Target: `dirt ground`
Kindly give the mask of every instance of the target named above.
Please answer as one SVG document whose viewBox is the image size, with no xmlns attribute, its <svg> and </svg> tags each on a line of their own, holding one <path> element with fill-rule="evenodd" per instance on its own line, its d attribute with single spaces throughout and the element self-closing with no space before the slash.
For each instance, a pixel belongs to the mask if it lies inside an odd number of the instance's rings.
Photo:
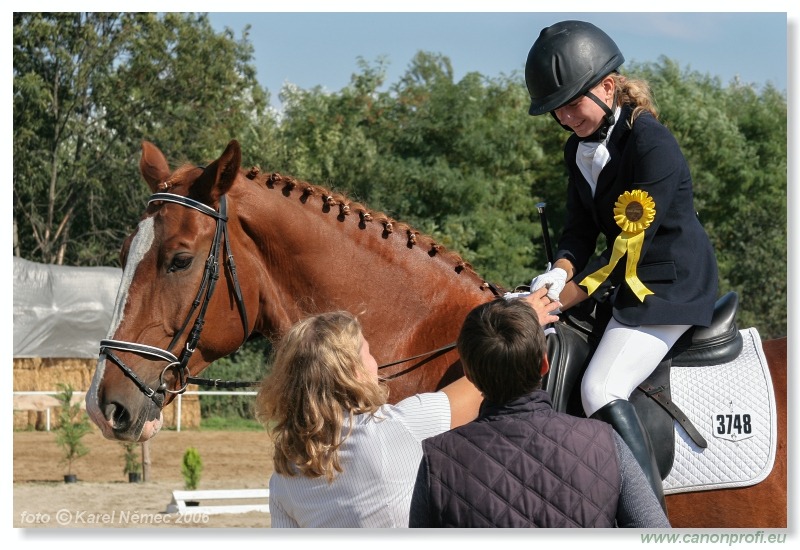
<svg viewBox="0 0 800 550">
<path fill-rule="evenodd" d="M 270 526 L 269 513 L 254 512 L 236 514 L 186 515 L 166 512 L 174 490 L 184 490 L 181 466 L 183 454 L 188 447 L 196 447 L 204 464 L 198 489 L 228 489 L 267 488 L 271 469 L 271 445 L 265 432 L 183 431 L 162 431 L 150 443 L 150 475 L 146 481 L 131 484 L 123 473 L 123 449 L 121 444 L 104 439 L 97 430 L 83 438 L 90 452 L 73 464 L 73 471 L 78 477 L 78 483 L 64 483 L 66 467 L 60 463 L 61 453 L 55 442 L 55 434 L 51 432 L 15 432 L 13 438 L 13 527 L 30 528 L 262 528 Z"/>
</svg>

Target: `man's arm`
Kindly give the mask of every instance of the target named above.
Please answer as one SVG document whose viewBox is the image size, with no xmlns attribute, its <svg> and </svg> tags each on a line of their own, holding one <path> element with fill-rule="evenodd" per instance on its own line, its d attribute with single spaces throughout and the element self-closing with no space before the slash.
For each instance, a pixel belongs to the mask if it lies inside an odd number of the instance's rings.
<svg viewBox="0 0 800 550">
<path fill-rule="evenodd" d="M 644 473 L 627 445 L 617 433 L 613 432 L 619 460 L 621 479 L 621 484 L 617 515 L 618 527 L 639 528 L 670 528 L 671 526 L 654 492 L 646 478 Z"/>
</svg>

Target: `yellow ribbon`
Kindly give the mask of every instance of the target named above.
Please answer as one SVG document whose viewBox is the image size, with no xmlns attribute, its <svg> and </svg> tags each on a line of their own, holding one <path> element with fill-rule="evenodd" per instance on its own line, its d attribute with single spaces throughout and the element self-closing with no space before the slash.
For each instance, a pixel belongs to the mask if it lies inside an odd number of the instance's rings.
<svg viewBox="0 0 800 550">
<path fill-rule="evenodd" d="M 639 189 L 621 194 L 615 205 L 614 212 L 616 222 L 623 230 L 615 240 L 612 251 L 612 255 L 607 265 L 584 278 L 579 284 L 587 288 L 590 295 L 606 280 L 623 256 L 627 254 L 625 278 L 628 285 L 639 300 L 643 302 L 645 297 L 654 293 L 647 288 L 637 276 L 636 267 L 641 255 L 641 251 L 644 240 L 644 232 L 655 217 L 655 204 L 649 194 Z"/>
</svg>

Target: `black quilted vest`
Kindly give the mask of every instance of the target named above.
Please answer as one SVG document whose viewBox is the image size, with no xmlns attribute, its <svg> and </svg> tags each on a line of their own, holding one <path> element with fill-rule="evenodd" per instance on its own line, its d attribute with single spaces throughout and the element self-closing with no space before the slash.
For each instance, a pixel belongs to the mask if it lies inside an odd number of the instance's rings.
<svg viewBox="0 0 800 550">
<path fill-rule="evenodd" d="M 432 527 L 614 527 L 621 481 L 617 454 L 610 426 L 603 422 L 571 416 L 553 411 L 548 393 L 537 391 L 502 406 L 484 403 L 476 421 L 424 441 L 423 448 L 429 471 L 430 490 L 429 499 Z"/>
</svg>

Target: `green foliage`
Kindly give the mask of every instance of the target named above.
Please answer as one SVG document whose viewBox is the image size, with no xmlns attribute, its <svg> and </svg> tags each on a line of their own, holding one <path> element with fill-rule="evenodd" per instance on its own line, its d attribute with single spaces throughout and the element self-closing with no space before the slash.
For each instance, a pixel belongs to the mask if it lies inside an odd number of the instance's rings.
<svg viewBox="0 0 800 550">
<path fill-rule="evenodd" d="M 140 444 L 128 441 L 120 443 L 124 450 L 123 458 L 124 462 L 123 474 L 136 473 L 141 473 L 142 469 L 142 465 L 140 455 Z"/>
<path fill-rule="evenodd" d="M 190 490 L 196 490 L 199 484 L 202 472 L 203 466 L 202 460 L 197 449 L 193 447 L 188 447 L 183 455 L 181 472 L 183 476 L 185 489 Z"/>
<path fill-rule="evenodd" d="M 265 117 L 268 96 L 256 81 L 252 60 L 252 47 L 245 38 L 235 42 L 230 32 L 216 34 L 205 15 L 170 13 L 14 13 L 13 37 L 14 195 L 15 251 L 25 258 L 46 263 L 78 265 L 114 265 L 120 244 L 144 209 L 147 192 L 136 167 L 142 139 L 158 142 L 173 161 L 210 159 L 232 136 L 255 145 L 270 128 L 273 120 Z"/>
<path fill-rule="evenodd" d="M 73 402 L 74 389 L 68 384 L 57 384 L 60 392 L 55 395 L 60 404 L 55 431 L 56 435 L 56 443 L 62 450 L 62 458 L 61 463 L 67 466 L 67 474 L 72 475 L 72 464 L 90 452 L 81 439 L 92 430 L 86 412 L 81 409 L 80 402 Z"/>
<path fill-rule="evenodd" d="M 251 381 L 260 382 L 269 371 L 269 355 L 272 347 L 267 339 L 257 338 L 247 342 L 236 352 L 213 363 L 204 371 L 203 376 L 208 378 L 229 381 Z M 255 398 L 250 396 L 204 395 L 201 392 L 199 400 L 202 422 L 204 426 L 209 418 L 217 417 L 229 419 L 237 418 L 250 419 L 255 418 Z M 243 390 L 254 390 L 258 388 L 243 388 Z"/>
<path fill-rule="evenodd" d="M 359 68 L 343 90 L 303 89 L 287 84 L 280 93 L 285 109 L 279 114 L 266 109 L 268 92 L 257 85 L 247 29 L 238 41 L 230 31 L 214 34 L 205 15 L 125 13 L 82 14 L 14 13 L 14 222 L 17 228 L 19 254 L 31 260 L 86 265 L 112 265 L 122 239 L 141 214 L 148 191 L 138 176 L 139 141 L 154 140 L 172 161 L 200 162 L 218 156 L 231 137 L 243 144 L 243 163 L 328 186 L 410 225 L 464 256 L 487 281 L 509 288 L 528 282 L 546 263 L 535 203 L 545 201 L 554 247 L 565 218 L 566 186 L 563 146 L 568 134 L 548 116 L 530 118 L 524 78 L 518 72 L 491 78 L 473 72 L 456 81 L 450 59 L 437 53 L 418 52 L 397 82 L 386 83 L 387 60 L 359 61 Z M 756 326 L 763 338 L 783 336 L 787 330 L 787 95 L 770 87 L 760 90 L 737 81 L 724 85 L 718 79 L 685 70 L 667 58 L 656 63 L 625 65 L 626 74 L 649 80 L 663 120 L 679 141 L 693 173 L 696 209 L 715 246 L 720 268 L 720 289 L 738 291 L 741 304 L 740 327 Z M 257 379 L 264 375 L 262 359 L 243 350 L 232 363 L 219 362 L 218 379 Z M 248 401 L 243 398 L 230 408 L 251 417 Z M 203 399 L 204 416 L 225 407 Z"/>
</svg>

